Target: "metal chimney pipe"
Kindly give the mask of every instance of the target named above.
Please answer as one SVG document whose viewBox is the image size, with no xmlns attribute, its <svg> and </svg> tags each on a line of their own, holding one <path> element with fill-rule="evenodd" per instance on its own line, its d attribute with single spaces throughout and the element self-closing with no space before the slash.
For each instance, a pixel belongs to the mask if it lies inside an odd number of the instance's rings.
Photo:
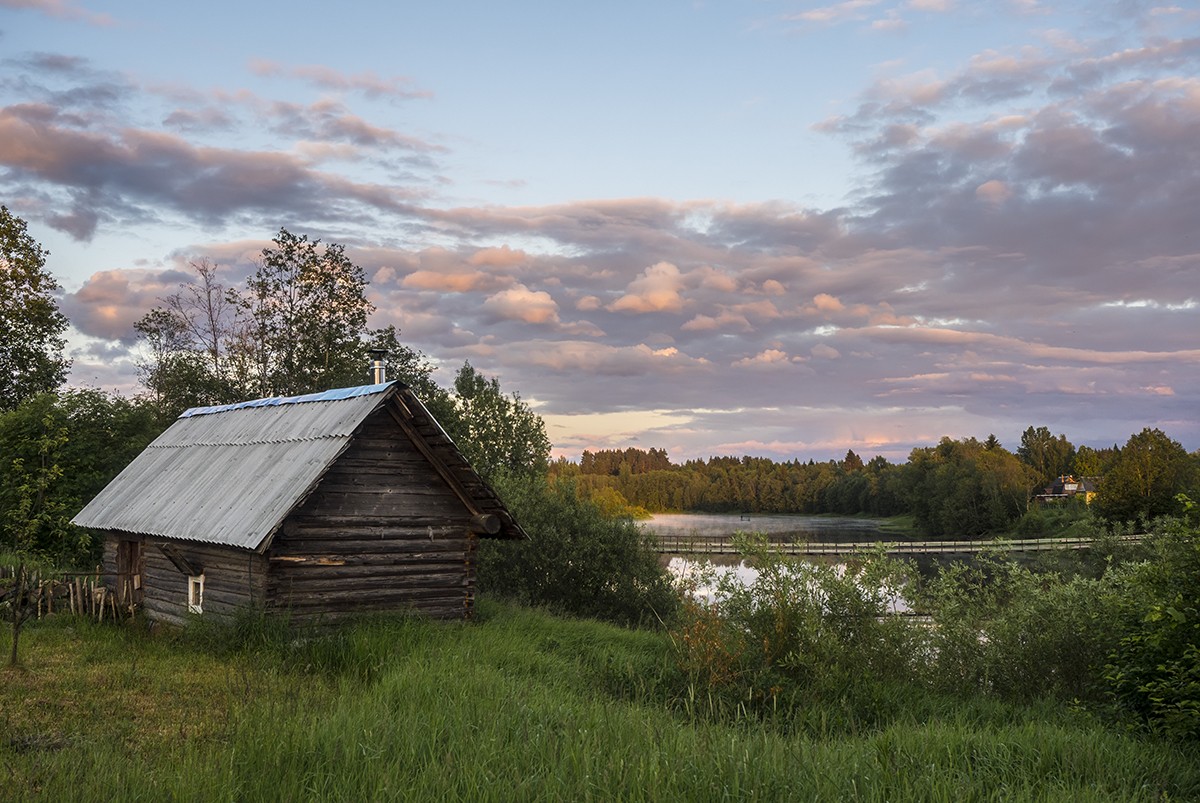
<svg viewBox="0 0 1200 803">
<path fill-rule="evenodd" d="M 371 365 L 374 384 L 382 384 L 386 381 L 385 374 L 385 358 L 387 353 L 385 349 L 374 348 L 369 350 L 369 354 L 371 358 Z"/>
</svg>

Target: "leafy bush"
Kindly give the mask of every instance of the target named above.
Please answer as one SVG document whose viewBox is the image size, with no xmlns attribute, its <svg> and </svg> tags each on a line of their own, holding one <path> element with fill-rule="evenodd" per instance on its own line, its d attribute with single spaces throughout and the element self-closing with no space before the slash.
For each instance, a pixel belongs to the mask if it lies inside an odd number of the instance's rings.
<svg viewBox="0 0 1200 803">
<path fill-rule="evenodd" d="M 630 518 L 606 517 L 595 504 L 579 498 L 571 481 L 548 482 L 539 476 L 514 477 L 501 475 L 493 479 L 496 489 L 531 538 L 520 542 L 483 541 L 479 551 L 479 590 L 572 614 L 626 624 L 670 619 L 679 601 L 649 539 Z"/>
<path fill-rule="evenodd" d="M 1168 523 L 1150 545 L 1156 557 L 1134 567 L 1126 577 L 1129 592 L 1123 602 L 1125 629 L 1105 672 L 1116 700 L 1153 729 L 1182 738 L 1200 739 L 1200 535 L 1195 528 Z"/>
<path fill-rule="evenodd" d="M 1119 602 L 1118 589 L 1111 578 L 1097 580 L 1081 576 L 1065 577 L 1057 573 L 1037 573 L 1009 558 L 1002 552 L 984 553 L 971 564 L 956 563 L 941 569 L 936 577 L 925 585 L 920 605 L 932 615 L 930 680 L 937 688 L 964 693 L 983 691 L 1014 700 L 1051 696 L 1094 701 L 1104 698 L 1102 671 L 1108 656 L 1120 637 L 1112 625 Z"/>
<path fill-rule="evenodd" d="M 826 717 L 834 710 L 846 726 L 879 720 L 897 685 L 912 681 L 923 652 L 920 634 L 901 617 L 889 616 L 892 596 L 908 582 L 908 565 L 889 559 L 881 552 L 861 556 L 840 566 L 816 564 L 783 556 L 769 547 L 764 536 L 742 536 L 742 556 L 758 570 L 758 577 L 749 584 L 729 573 L 717 581 L 716 602 L 708 604 L 692 599 L 685 603 L 680 625 L 673 634 L 680 666 L 696 686 L 766 712 L 784 711 L 799 716 L 815 702 Z"/>
</svg>

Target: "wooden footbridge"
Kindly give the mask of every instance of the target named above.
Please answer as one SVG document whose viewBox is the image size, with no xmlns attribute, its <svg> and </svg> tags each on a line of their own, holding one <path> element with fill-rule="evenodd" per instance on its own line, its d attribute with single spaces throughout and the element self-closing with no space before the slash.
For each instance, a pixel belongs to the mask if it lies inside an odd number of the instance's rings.
<svg viewBox="0 0 1200 803">
<path fill-rule="evenodd" d="M 1140 541 L 1144 536 L 1131 534 L 1098 538 L 1077 537 L 1069 538 L 966 540 L 885 541 L 831 542 L 797 541 L 781 538 L 768 538 L 769 546 L 780 553 L 790 555 L 847 555 L 873 550 L 881 543 L 888 554 L 950 554 L 975 553 L 985 550 L 1004 550 L 1010 552 L 1032 552 L 1092 548 L 1098 541 L 1127 543 Z M 659 553 L 684 555 L 705 554 L 739 554 L 738 539 L 731 535 L 708 537 L 685 534 L 655 534 L 656 548 Z"/>
</svg>

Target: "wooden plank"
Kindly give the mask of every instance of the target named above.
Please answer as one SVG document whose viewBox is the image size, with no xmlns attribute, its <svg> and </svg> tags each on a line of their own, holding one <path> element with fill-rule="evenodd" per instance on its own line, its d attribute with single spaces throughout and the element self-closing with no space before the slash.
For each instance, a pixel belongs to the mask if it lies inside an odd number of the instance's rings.
<svg viewBox="0 0 1200 803">
<path fill-rule="evenodd" d="M 333 593 L 301 596 L 290 598 L 281 597 L 273 602 L 272 608 L 306 612 L 323 609 L 333 611 L 402 610 L 407 607 L 419 607 L 423 604 L 443 604 L 451 600 L 457 600 L 460 606 L 466 597 L 466 591 L 462 589 L 426 589 L 419 592 L 400 594 L 381 594 L 367 597 L 357 594 L 350 595 Z"/>
<path fill-rule="evenodd" d="M 274 595 L 284 592 L 305 596 L 334 595 L 343 594 L 351 597 L 366 594 L 373 596 L 402 595 L 411 590 L 432 590 L 467 587 L 470 583 L 461 566 L 448 566 L 442 570 L 426 569 L 419 572 L 399 573 L 388 575 L 356 575 L 308 576 L 300 578 L 279 577 L 268 589 Z"/>
<path fill-rule="evenodd" d="M 448 563 L 456 561 L 461 562 L 468 553 L 467 547 L 460 549 L 443 549 L 427 552 L 409 550 L 385 554 L 356 554 L 350 553 L 336 554 L 327 552 L 315 554 L 289 554 L 272 555 L 270 558 L 272 575 L 282 572 L 317 570 L 334 566 L 365 567 L 417 565 L 429 563 Z"/>
</svg>

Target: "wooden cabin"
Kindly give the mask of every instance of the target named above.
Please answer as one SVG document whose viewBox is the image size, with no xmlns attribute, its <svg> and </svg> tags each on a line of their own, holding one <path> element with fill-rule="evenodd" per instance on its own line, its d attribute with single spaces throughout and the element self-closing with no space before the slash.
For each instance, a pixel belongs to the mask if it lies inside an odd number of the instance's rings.
<svg viewBox="0 0 1200 803">
<path fill-rule="evenodd" d="M 381 611 L 412 611 L 438 618 L 466 618 L 472 614 L 477 539 L 483 537 L 518 539 L 527 535 L 414 394 L 404 384 L 393 382 L 285 398 L 272 398 L 186 411 L 82 510 L 72 522 L 104 533 L 103 565 L 106 581 L 123 603 L 137 603 L 152 620 L 184 625 L 191 616 L 226 616 L 243 606 L 286 612 L 296 622 L 327 622 L 352 614 Z"/>
</svg>

